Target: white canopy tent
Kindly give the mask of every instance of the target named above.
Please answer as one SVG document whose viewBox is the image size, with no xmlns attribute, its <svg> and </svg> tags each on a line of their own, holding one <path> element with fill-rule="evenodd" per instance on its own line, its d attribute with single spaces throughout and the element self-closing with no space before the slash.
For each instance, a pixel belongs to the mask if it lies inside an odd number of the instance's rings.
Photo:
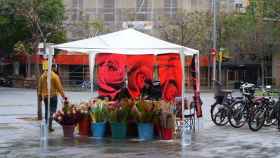
<svg viewBox="0 0 280 158">
<path fill-rule="evenodd" d="M 51 73 L 52 55 L 51 55 L 54 49 L 58 49 L 63 50 L 74 52 L 80 52 L 84 53 L 89 54 L 90 77 L 91 83 L 91 92 L 93 95 L 93 80 L 94 76 L 93 72 L 95 63 L 95 57 L 96 53 L 113 53 L 120 54 L 135 55 L 154 54 L 156 55 L 160 54 L 175 53 L 180 54 L 180 58 L 181 60 L 183 73 L 182 90 L 182 115 L 184 110 L 184 106 L 185 76 L 184 70 L 185 66 L 185 55 L 189 56 L 196 54 L 199 58 L 199 51 L 194 49 L 189 48 L 168 42 L 162 40 L 146 34 L 140 32 L 133 29 L 127 29 L 123 30 L 98 36 L 91 38 L 66 43 L 55 45 L 49 48 L 50 54 L 48 57 L 49 63 L 49 76 Z M 196 65 L 199 70 L 199 60 L 198 59 Z M 48 80 L 48 84 L 50 87 L 50 80 Z M 199 72 L 198 70 L 198 79 L 199 81 Z"/>
<path fill-rule="evenodd" d="M 91 38 L 55 45 L 54 48 L 59 49 L 70 51 L 82 52 L 86 53 L 99 52 L 105 53 L 104 52 L 123 54 L 135 55 L 152 54 L 176 53 L 180 51 L 185 55 L 189 55 L 198 54 L 199 51 L 161 40 L 152 36 L 139 32 L 133 29 L 128 29 L 119 31 L 98 36 Z"/>
</svg>

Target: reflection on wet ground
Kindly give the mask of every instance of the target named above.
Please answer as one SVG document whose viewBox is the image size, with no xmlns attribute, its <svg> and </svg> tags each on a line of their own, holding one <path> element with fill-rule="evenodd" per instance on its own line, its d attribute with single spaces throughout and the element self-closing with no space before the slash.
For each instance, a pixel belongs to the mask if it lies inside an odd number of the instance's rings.
<svg viewBox="0 0 280 158">
<path fill-rule="evenodd" d="M 75 139 L 63 138 L 61 129 L 57 126 L 55 133 L 52 133 L 49 137 L 48 144 L 48 148 L 45 152 L 40 148 L 39 129 L 34 127 L 38 127 L 34 122 L 33 127 L 29 123 L 29 125 L 22 128 L 18 128 L 16 133 L 9 138 L 5 138 L 10 141 L 0 141 L 0 156 L 9 157 L 69 157 L 95 157 L 116 158 L 120 157 L 143 158 L 153 158 L 196 157 L 202 158 L 213 157 L 250 157 L 254 158 L 273 157 L 280 157 L 280 134 L 275 128 L 268 128 L 258 132 L 250 132 L 248 128 L 234 129 L 230 127 L 219 127 L 213 126 L 210 128 L 204 129 L 199 132 L 194 134 L 192 140 L 193 140 L 191 145 L 186 147 L 181 147 L 180 140 L 164 141 L 157 140 L 145 142 L 136 139 L 120 140 L 114 140 L 109 138 L 103 139 L 89 138 L 76 136 Z M 6 130 L 11 132 L 10 128 Z M 16 126 L 12 131 L 15 131 Z"/>
<path fill-rule="evenodd" d="M 12 91 L 0 95 L 0 100 L 4 102 L 0 102 L 0 158 L 35 158 L 39 157 L 58 158 L 80 157 L 85 158 L 171 158 L 188 158 L 192 157 L 199 158 L 207 158 L 211 157 L 220 158 L 264 158 L 268 157 L 275 158 L 280 157 L 280 132 L 274 127 L 263 128 L 258 132 L 251 132 L 247 126 L 237 129 L 233 128 L 228 125 L 224 127 L 217 127 L 211 122 L 209 114 L 210 108 L 209 104 L 213 103 L 213 94 L 209 93 L 202 94 L 202 98 L 204 103 L 203 108 L 204 115 L 203 120 L 203 127 L 200 131 L 193 134 L 191 145 L 186 147 L 181 146 L 180 140 L 164 141 L 157 140 L 146 142 L 141 142 L 136 139 L 122 140 L 113 140 L 109 138 L 103 140 L 91 138 L 85 138 L 77 136 L 73 139 L 64 139 L 62 135 L 62 128 L 58 125 L 55 126 L 56 132 L 49 134 L 48 147 L 45 151 L 40 148 L 40 122 L 28 118 L 35 117 L 36 109 L 30 105 L 30 102 L 24 98 L 26 97 L 30 98 L 36 94 L 33 92 L 22 92 L 26 94 L 25 96 L 14 103 L 9 99 L 4 99 L 16 93 L 19 98 L 22 93 Z M 72 95 L 80 99 L 80 93 L 76 93 Z M 1 106 L 6 102 L 10 102 L 8 106 Z M 26 101 L 21 103 L 21 100 Z"/>
</svg>

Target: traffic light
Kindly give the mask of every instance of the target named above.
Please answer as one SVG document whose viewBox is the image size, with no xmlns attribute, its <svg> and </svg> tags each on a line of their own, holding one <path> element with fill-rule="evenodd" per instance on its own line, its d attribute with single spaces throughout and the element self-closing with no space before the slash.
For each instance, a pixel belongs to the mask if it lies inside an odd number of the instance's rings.
<svg viewBox="0 0 280 158">
<path fill-rule="evenodd" d="M 217 53 L 217 61 L 220 62 L 226 62 L 230 60 L 232 58 L 228 55 L 230 54 L 222 51 L 221 51 Z"/>
</svg>

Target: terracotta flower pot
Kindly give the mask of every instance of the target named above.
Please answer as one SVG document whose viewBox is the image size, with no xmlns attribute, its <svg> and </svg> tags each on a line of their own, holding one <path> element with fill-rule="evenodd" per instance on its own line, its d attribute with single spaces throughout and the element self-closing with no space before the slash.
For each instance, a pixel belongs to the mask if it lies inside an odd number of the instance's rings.
<svg viewBox="0 0 280 158">
<path fill-rule="evenodd" d="M 83 118 L 79 123 L 79 135 L 84 136 L 89 136 L 90 134 L 90 127 L 91 123 L 89 118 Z"/>
<path fill-rule="evenodd" d="M 64 137 L 74 137 L 74 133 L 75 125 L 63 125 L 63 129 Z"/>
</svg>

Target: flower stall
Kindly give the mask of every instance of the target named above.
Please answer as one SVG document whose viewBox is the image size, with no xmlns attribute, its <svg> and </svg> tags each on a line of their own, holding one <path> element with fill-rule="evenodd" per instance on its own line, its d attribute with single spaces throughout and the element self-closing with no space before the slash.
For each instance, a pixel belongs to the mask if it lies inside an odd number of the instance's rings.
<svg viewBox="0 0 280 158">
<path fill-rule="evenodd" d="M 94 136 L 101 137 L 105 136 L 106 124 L 110 126 L 111 133 L 114 138 L 122 138 L 126 137 L 128 122 L 133 121 L 137 124 L 138 136 L 143 139 L 153 139 L 153 131 L 157 131 L 158 135 L 163 136 L 167 139 L 170 137 L 170 129 L 174 128 L 174 119 L 171 114 L 173 106 L 169 103 L 177 96 L 181 96 L 182 112 L 182 117 L 184 121 L 184 101 L 185 83 L 185 56 L 190 56 L 197 55 L 194 59 L 194 72 L 196 77 L 195 82 L 195 96 L 199 95 L 200 88 L 199 77 L 199 51 L 189 48 L 164 41 L 132 29 L 127 29 L 120 31 L 98 36 L 92 38 L 55 45 L 48 48 L 49 75 L 51 71 L 53 49 L 64 50 L 74 52 L 80 52 L 89 54 L 90 79 L 91 83 L 91 93 L 93 97 L 94 66 L 98 64 L 98 69 L 96 78 L 99 86 L 98 95 L 103 96 L 103 100 L 94 99 L 86 103 L 81 103 L 77 108 L 81 116 L 84 116 L 91 121 L 91 131 Z M 160 85 L 162 92 L 162 100 L 156 101 L 141 96 L 141 92 L 145 86 L 145 82 L 153 79 L 154 65 L 158 65 L 158 70 Z M 122 97 L 126 99 L 119 99 L 123 94 L 128 94 L 130 98 Z M 123 84 L 127 87 L 126 92 L 121 88 Z M 80 124 L 82 127 L 86 126 L 89 130 L 89 125 Z M 50 85 L 50 79 L 47 84 Z M 86 133 L 81 131 L 79 133 Z"/>
</svg>

